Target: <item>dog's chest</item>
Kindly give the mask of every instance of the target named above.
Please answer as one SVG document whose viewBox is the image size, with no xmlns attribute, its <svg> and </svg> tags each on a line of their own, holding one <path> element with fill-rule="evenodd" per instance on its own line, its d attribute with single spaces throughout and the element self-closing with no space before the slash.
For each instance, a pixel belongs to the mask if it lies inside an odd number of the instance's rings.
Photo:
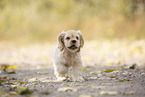
<svg viewBox="0 0 145 97">
<path fill-rule="evenodd" d="M 63 60 L 65 65 L 69 67 L 75 64 L 76 62 L 79 58 L 78 59 L 78 54 L 63 54 Z"/>
</svg>

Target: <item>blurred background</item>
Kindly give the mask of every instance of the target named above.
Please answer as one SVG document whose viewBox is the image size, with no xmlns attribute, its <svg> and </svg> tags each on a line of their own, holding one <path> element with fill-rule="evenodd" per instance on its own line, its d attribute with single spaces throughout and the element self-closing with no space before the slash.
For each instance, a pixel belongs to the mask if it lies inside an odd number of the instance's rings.
<svg viewBox="0 0 145 97">
<path fill-rule="evenodd" d="M 31 42 L 41 42 L 56 41 L 56 37 L 62 30 L 66 31 L 72 29 L 77 30 L 81 30 L 83 33 L 86 40 L 109 39 L 114 39 L 118 38 L 120 39 L 125 38 L 133 40 L 138 39 L 144 39 L 145 37 L 145 0 L 57 0 L 59 1 L 51 0 L 24 0 L 26 1 L 20 0 L 0 0 L 0 41 L 6 40 L 7 41 Z"/>
<path fill-rule="evenodd" d="M 86 43 L 84 48 L 82 52 L 83 57 L 82 58 L 86 64 L 88 61 L 90 65 L 103 64 L 132 64 L 137 63 L 145 66 L 144 58 L 145 60 L 145 0 L 56 0 L 0 0 L 0 58 L 0 63 L 17 64 L 32 64 L 34 61 L 34 64 L 49 64 L 45 62 L 50 62 L 52 65 L 51 53 L 58 34 L 62 31 L 72 30 L 81 30 L 84 36 Z M 19 47 L 14 44 L 22 45 Z M 32 44 L 26 46 L 25 44 Z"/>
</svg>

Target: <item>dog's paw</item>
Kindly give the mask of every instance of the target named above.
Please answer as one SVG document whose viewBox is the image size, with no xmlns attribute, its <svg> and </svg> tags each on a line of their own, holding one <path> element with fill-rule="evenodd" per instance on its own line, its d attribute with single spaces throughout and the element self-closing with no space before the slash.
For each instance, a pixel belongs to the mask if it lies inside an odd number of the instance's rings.
<svg viewBox="0 0 145 97">
<path fill-rule="evenodd" d="M 68 78 L 64 77 L 58 77 L 57 80 L 60 81 L 64 81 Z"/>
<path fill-rule="evenodd" d="M 81 77 L 77 77 L 73 78 L 73 81 L 78 81 L 76 82 L 80 81 L 79 82 L 85 81 L 83 77 L 79 76 Z"/>
</svg>

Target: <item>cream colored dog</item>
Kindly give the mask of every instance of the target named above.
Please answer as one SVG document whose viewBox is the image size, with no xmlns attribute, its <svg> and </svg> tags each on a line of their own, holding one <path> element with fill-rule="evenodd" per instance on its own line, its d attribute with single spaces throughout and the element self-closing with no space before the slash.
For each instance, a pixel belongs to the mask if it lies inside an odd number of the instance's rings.
<svg viewBox="0 0 145 97">
<path fill-rule="evenodd" d="M 73 71 L 73 81 L 84 81 L 83 76 L 82 78 L 81 66 L 82 68 L 82 63 L 80 55 L 80 48 L 83 47 L 84 43 L 84 40 L 81 32 L 80 31 L 70 30 L 66 32 L 64 32 L 64 31 L 59 34 L 57 38 L 58 43 L 57 44 L 55 48 L 54 49 L 53 56 L 54 62 L 53 67 L 54 65 L 54 72 L 58 80 L 58 81 L 62 81 L 66 80 L 65 74 L 67 73 L 69 68 L 72 67 Z"/>
</svg>

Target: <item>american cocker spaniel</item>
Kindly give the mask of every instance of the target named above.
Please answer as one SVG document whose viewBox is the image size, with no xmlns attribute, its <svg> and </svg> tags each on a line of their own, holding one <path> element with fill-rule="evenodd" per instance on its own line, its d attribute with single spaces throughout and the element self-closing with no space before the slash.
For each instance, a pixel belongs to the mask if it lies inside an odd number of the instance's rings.
<svg viewBox="0 0 145 97">
<path fill-rule="evenodd" d="M 72 67 L 73 71 L 73 77 L 72 75 L 73 81 L 84 81 L 84 79 L 82 75 L 82 63 L 80 54 L 80 50 L 83 46 L 84 45 L 84 41 L 81 31 L 70 30 L 66 32 L 64 32 L 64 31 L 59 34 L 57 38 L 57 44 L 54 49 L 53 53 L 54 65 L 53 63 L 54 69 L 54 73 L 56 76 L 58 81 L 62 81 L 66 80 L 66 76 L 65 76 L 68 72 L 69 68 Z"/>
</svg>

